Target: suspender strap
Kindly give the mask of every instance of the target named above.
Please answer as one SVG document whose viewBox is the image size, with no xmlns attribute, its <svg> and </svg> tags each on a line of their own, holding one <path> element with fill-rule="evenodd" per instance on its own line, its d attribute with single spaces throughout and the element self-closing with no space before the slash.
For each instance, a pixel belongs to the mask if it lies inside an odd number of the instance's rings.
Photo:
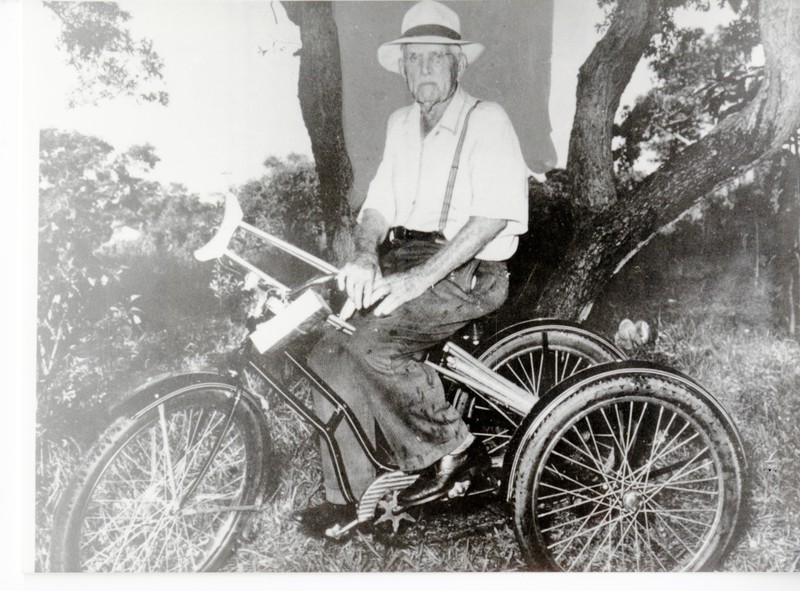
<svg viewBox="0 0 800 591">
<path fill-rule="evenodd" d="M 481 101 L 477 100 L 467 112 L 461 134 L 456 148 L 453 162 L 451 168 L 439 221 L 439 232 L 443 234 L 447 220 L 452 200 L 452 195 L 459 165 L 460 157 L 466 134 L 470 117 L 473 111 Z"/>
</svg>

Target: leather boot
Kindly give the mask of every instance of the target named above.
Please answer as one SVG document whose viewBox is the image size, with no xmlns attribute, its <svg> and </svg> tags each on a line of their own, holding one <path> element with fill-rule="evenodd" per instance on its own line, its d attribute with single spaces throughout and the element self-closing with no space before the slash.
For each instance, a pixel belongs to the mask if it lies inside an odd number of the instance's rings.
<svg viewBox="0 0 800 591">
<path fill-rule="evenodd" d="M 482 442 L 477 439 L 461 454 L 447 454 L 430 467 L 423 470 L 417 480 L 398 494 L 398 504 L 405 506 L 417 505 L 443 497 L 452 487 L 457 482 L 468 480 L 474 481 L 481 472 L 491 467 L 491 460 Z"/>
</svg>

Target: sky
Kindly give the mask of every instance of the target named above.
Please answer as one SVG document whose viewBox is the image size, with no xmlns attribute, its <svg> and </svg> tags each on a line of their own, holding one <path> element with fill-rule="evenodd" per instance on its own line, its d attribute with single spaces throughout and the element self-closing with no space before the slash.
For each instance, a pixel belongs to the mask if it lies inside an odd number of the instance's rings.
<svg viewBox="0 0 800 591">
<path fill-rule="evenodd" d="M 267 0 L 121 0 L 118 4 L 132 14 L 131 28 L 134 35 L 148 37 L 164 60 L 165 86 L 170 95 L 170 105 L 137 104 L 131 99 L 117 99 L 92 107 L 67 108 L 66 96 L 75 83 L 74 75 L 54 45 L 58 29 L 55 19 L 35 1 L 28 5 L 28 17 L 38 18 L 37 61 L 39 74 L 36 113 L 39 127 L 59 127 L 99 137 L 120 150 L 136 144 L 151 143 L 161 160 L 152 174 L 155 180 L 185 184 L 189 190 L 207 196 L 261 175 L 267 155 L 284 156 L 292 152 L 312 154 L 297 98 L 297 73 L 299 58 L 292 54 L 300 48 L 299 31 L 286 18 L 280 3 Z M 574 107 L 574 95 L 578 69 L 600 37 L 594 26 L 603 17 L 594 0 L 555 0 L 550 113 L 559 167 L 565 163 Z M 650 77 L 645 65 L 640 65 L 622 101 L 629 102 L 648 88 Z M 693 13 L 683 21 L 712 27 L 730 16 L 716 9 L 709 14 Z"/>
</svg>

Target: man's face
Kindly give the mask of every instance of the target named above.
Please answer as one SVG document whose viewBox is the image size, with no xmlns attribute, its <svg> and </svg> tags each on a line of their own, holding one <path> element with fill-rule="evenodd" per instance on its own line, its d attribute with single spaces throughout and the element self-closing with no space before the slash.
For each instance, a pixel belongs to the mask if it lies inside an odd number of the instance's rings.
<svg viewBox="0 0 800 591">
<path fill-rule="evenodd" d="M 415 100 L 420 103 L 433 104 L 447 100 L 453 93 L 462 72 L 466 65 L 466 60 L 457 47 L 453 53 L 454 46 L 434 44 L 405 44 L 403 48 L 403 55 L 401 67 L 409 89 Z"/>
</svg>

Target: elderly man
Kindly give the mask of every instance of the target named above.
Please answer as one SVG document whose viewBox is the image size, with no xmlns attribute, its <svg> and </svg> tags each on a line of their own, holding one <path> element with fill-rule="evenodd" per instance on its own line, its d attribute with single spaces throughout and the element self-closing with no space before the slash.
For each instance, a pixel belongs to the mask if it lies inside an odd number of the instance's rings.
<svg viewBox="0 0 800 591">
<path fill-rule="evenodd" d="M 471 321 L 497 309 L 506 299 L 508 283 L 505 261 L 515 252 L 519 235 L 527 230 L 527 169 L 512 124 L 500 105 L 475 100 L 458 85 L 465 70 L 481 56 L 483 45 L 461 39 L 459 19 L 455 12 L 438 2 L 424 1 L 412 6 L 402 22 L 402 37 L 381 46 L 377 54 L 381 66 L 404 77 L 415 104 L 398 110 L 389 118 L 384 155 L 358 217 L 354 258 L 343 267 L 338 280 L 357 312 L 352 322 L 358 329 L 352 337 L 327 332 L 310 356 L 310 364 L 352 407 L 372 440 L 376 421 L 402 471 L 419 472 L 417 481 L 399 494 L 399 502 L 407 507 L 445 496 L 456 483 L 473 478 L 490 464 L 484 447 L 468 431 L 458 412 L 446 400 L 438 375 L 421 362 L 426 351 Z M 322 453 L 326 503 L 293 514 L 296 520 L 316 534 L 354 519 L 354 507 L 346 505 L 327 454 Z M 343 424 L 336 433 L 353 493 L 360 495 L 375 477 L 374 468 L 364 456 L 351 431 Z M 315 402 L 322 417 L 330 416 L 331 408 L 321 399 Z"/>
</svg>

